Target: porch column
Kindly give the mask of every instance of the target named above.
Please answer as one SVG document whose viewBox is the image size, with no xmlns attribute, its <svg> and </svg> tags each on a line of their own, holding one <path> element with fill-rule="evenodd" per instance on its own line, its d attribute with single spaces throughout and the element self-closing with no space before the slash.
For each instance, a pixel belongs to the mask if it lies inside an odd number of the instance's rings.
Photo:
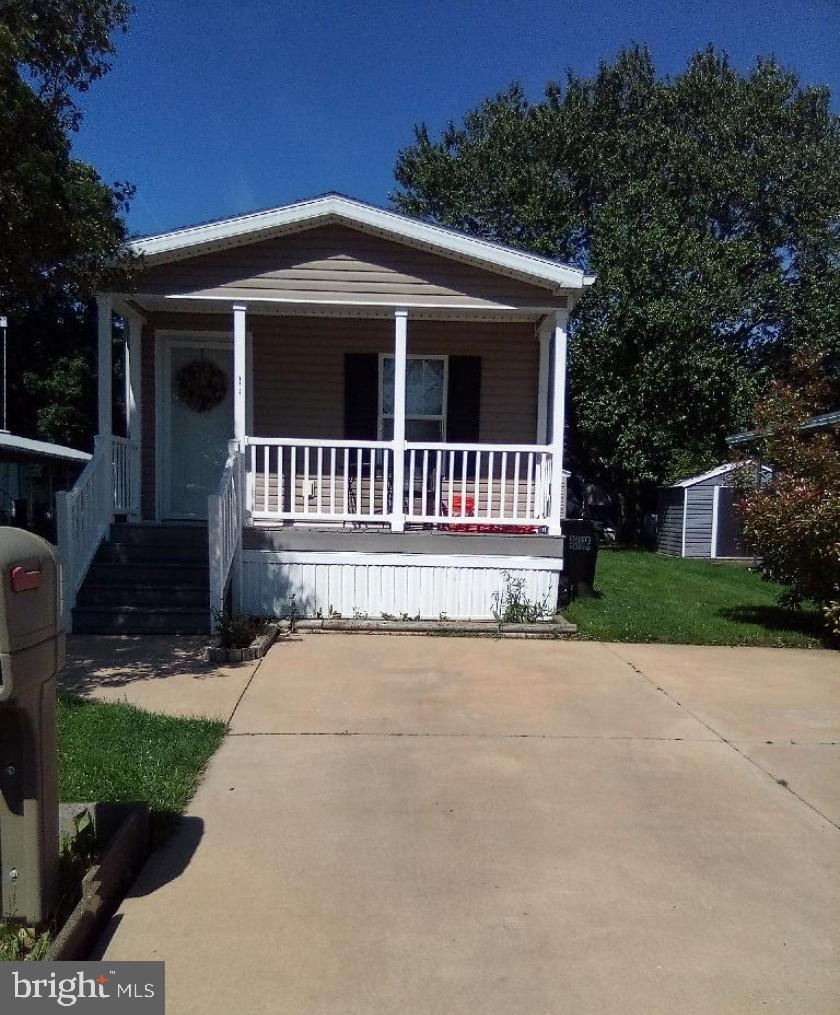
<svg viewBox="0 0 840 1015">
<path fill-rule="evenodd" d="M 111 295 L 101 295 L 97 297 L 98 317 L 98 436 L 111 438 L 113 430 L 112 407 L 112 372 L 113 308 Z"/>
<path fill-rule="evenodd" d="M 553 319 L 549 315 L 541 321 L 538 330 L 539 356 L 537 419 L 536 444 L 544 444 L 548 442 L 549 386 L 550 352 L 550 340 L 554 325 Z"/>
<path fill-rule="evenodd" d="M 98 317 L 98 363 L 97 372 L 98 394 L 98 431 L 94 445 L 94 458 L 103 460 L 110 465 L 113 461 L 113 427 L 112 394 L 113 365 L 112 358 L 113 326 L 113 303 L 111 295 L 101 295 L 97 297 Z M 114 516 L 115 496 L 115 483 L 113 466 L 98 472 L 101 478 L 97 495 L 100 504 L 99 513 L 105 532 L 109 533 Z"/>
<path fill-rule="evenodd" d="M 550 420 L 551 424 L 551 442 L 552 457 L 550 509 L 548 530 L 551 535 L 561 535 L 561 505 L 563 484 L 565 412 L 568 309 L 556 311 L 554 326 L 554 341 L 551 359 L 552 395 Z"/>
<path fill-rule="evenodd" d="M 126 414 L 126 432 L 130 443 L 129 452 L 130 471 L 129 476 L 130 502 L 130 517 L 133 522 L 139 520 L 141 515 L 141 481 L 142 431 L 141 404 L 142 340 L 143 319 L 136 315 L 132 315 L 127 318 L 128 334 L 126 345 L 125 396 Z"/>
<path fill-rule="evenodd" d="M 404 491 L 406 381 L 407 346 L 407 310 L 399 309 L 395 311 L 394 393 L 393 461 L 393 496 L 391 522 L 392 531 L 403 533 L 405 526 Z"/>
<path fill-rule="evenodd" d="M 246 364 L 247 360 L 246 349 L 246 305 L 233 305 L 234 370 L 234 438 L 244 453 L 244 441 L 246 434 Z"/>
</svg>

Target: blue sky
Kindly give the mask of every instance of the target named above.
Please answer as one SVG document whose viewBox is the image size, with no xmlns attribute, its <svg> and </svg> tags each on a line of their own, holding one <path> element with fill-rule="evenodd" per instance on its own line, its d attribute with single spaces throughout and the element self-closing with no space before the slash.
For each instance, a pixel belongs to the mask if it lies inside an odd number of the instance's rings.
<svg viewBox="0 0 840 1015">
<path fill-rule="evenodd" d="M 149 233 L 335 190 L 385 205 L 398 149 L 411 142 L 413 124 L 424 119 L 434 130 L 516 79 L 537 99 L 546 80 L 561 78 L 569 66 L 586 75 L 632 40 L 648 44 L 662 73 L 678 72 L 690 54 L 710 41 L 727 50 L 738 67 L 745 70 L 758 54 L 774 54 L 809 83 L 827 83 L 836 94 L 832 105 L 840 112 L 840 0 L 588 0 L 442 0 L 338 2 L 334 0 L 135 0 L 137 10 L 127 35 L 119 37 L 113 71 L 82 98 L 86 120 L 75 142 L 76 155 L 93 163 L 106 180 L 131 180 L 138 189 L 128 220 L 134 233 Z"/>
</svg>

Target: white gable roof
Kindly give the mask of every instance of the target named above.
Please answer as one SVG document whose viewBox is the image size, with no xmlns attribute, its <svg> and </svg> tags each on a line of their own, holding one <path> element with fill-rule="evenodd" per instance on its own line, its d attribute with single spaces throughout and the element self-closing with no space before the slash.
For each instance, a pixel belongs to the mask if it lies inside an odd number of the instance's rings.
<svg viewBox="0 0 840 1015">
<path fill-rule="evenodd" d="M 453 257 L 522 276 L 537 283 L 564 289 L 582 289 L 594 282 L 594 276 L 587 276 L 580 270 L 549 258 L 531 254 L 439 226 L 433 225 L 338 194 L 329 194 L 278 207 L 135 239 L 129 243 L 130 250 L 145 257 L 151 263 L 159 263 L 210 252 L 217 249 L 271 238 L 284 233 L 329 223 L 343 224 L 399 241 L 421 246 Z"/>
<path fill-rule="evenodd" d="M 753 464 L 752 462 L 744 462 L 742 463 L 727 463 L 706 472 L 683 480 L 672 484 L 673 487 L 682 488 L 688 488 L 712 478 L 730 473 L 735 470 Z M 767 465 L 763 465 L 762 469 L 769 474 L 772 473 L 772 469 Z"/>
</svg>

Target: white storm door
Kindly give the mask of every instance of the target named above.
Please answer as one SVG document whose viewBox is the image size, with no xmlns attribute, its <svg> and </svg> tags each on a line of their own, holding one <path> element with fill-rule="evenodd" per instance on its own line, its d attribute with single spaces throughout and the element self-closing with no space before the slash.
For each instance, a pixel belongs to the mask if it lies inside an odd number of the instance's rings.
<svg viewBox="0 0 840 1015">
<path fill-rule="evenodd" d="M 163 370 L 164 378 L 163 406 L 165 418 L 164 435 L 164 465 L 163 504 L 165 517 L 175 519 L 207 519 L 207 497 L 216 491 L 228 454 L 228 442 L 232 439 L 234 430 L 233 357 L 232 343 L 222 341 L 174 340 L 169 342 Z M 219 369 L 226 380 L 224 395 L 220 400 L 183 397 L 179 395 L 179 373 L 186 368 L 189 375 L 190 364 L 207 360 Z"/>
</svg>

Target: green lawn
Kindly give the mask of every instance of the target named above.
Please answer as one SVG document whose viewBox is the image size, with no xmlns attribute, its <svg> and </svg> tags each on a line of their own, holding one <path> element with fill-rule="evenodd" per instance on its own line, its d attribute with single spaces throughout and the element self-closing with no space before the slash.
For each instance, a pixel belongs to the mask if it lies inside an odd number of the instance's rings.
<svg viewBox="0 0 840 1015">
<path fill-rule="evenodd" d="M 150 805 L 152 840 L 159 843 L 188 804 L 206 764 L 223 739 L 226 729 L 225 723 L 212 720 L 170 717 L 143 711 L 127 704 L 90 702 L 74 696 L 59 695 L 57 714 L 60 800 L 70 802 L 140 801 Z M 0 923 L 0 961 L 42 959 L 47 952 L 55 929 L 67 916 L 79 895 L 80 880 L 89 865 L 89 853 L 78 853 L 76 848 L 64 847 L 61 868 L 61 900 L 57 917 L 47 928 L 21 927 L 13 923 Z"/>
<path fill-rule="evenodd" d="M 221 743 L 225 733 L 225 723 L 214 720 L 174 717 L 147 712 L 127 704 L 94 702 L 61 694 L 58 705 L 59 793 L 61 801 L 144 801 L 152 811 L 152 827 L 157 837 L 165 833 L 173 818 L 183 812 L 209 759 Z"/>
<path fill-rule="evenodd" d="M 672 558 L 641 550 L 601 549 L 598 557 L 596 579 L 597 597 L 578 599 L 562 612 L 578 627 L 578 637 L 623 642 L 656 642 L 717 645 L 751 645 L 799 647 L 817 647 L 822 644 L 821 619 L 815 611 L 789 611 L 776 606 L 778 589 L 740 565 Z"/>
</svg>

